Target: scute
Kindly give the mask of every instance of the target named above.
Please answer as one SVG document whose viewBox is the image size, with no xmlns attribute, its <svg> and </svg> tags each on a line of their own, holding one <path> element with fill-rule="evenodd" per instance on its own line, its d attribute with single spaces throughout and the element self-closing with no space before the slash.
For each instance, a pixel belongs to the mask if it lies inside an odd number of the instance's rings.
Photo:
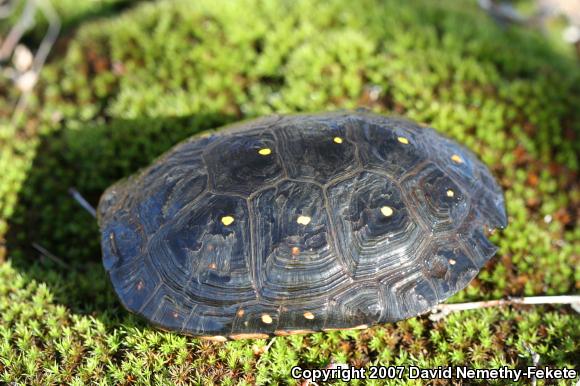
<svg viewBox="0 0 580 386">
<path fill-rule="evenodd" d="M 114 221 L 110 222 L 108 227 L 103 231 L 103 235 L 106 235 L 107 240 L 103 242 L 104 258 L 103 262 L 106 269 L 109 270 L 120 264 L 130 264 L 140 256 L 146 240 L 139 226 L 131 222 L 129 216 L 125 213 L 121 212 Z"/>
<path fill-rule="evenodd" d="M 423 274 L 421 258 L 428 249 L 432 241 L 430 237 L 426 236 L 421 238 L 415 238 L 413 242 L 404 243 L 398 248 L 397 261 L 392 265 L 378 274 L 379 288 L 381 292 L 381 296 L 384 300 L 385 308 L 381 322 L 395 321 L 418 315 L 437 303 L 437 296 L 431 284 L 431 279 Z"/>
<path fill-rule="evenodd" d="M 347 122 L 330 122 L 326 120 L 306 118 L 290 119 L 288 123 L 281 122 L 275 133 L 279 141 L 279 147 L 289 178 L 302 179 L 311 179 L 322 184 L 327 183 L 338 176 L 350 172 L 359 166 L 358 161 L 355 155 L 356 149 L 354 144 L 346 140 L 347 130 Z M 335 142 L 335 138 L 340 138 L 340 143 Z"/>
<path fill-rule="evenodd" d="M 282 307 L 279 318 L 279 325 L 283 326 L 284 330 L 290 334 L 295 331 L 302 331 L 306 330 L 315 331 L 319 331 L 324 328 L 324 324 L 329 311 L 328 305 L 316 306 L 306 304 L 302 301 L 292 301 Z"/>
<path fill-rule="evenodd" d="M 276 142 L 272 134 L 265 130 L 247 135 L 240 134 L 222 138 L 204 152 L 203 158 L 209 170 L 210 183 L 214 192 L 225 193 L 231 192 L 246 195 L 250 194 L 264 185 L 273 182 L 284 174 L 280 158 L 276 148 Z"/>
<path fill-rule="evenodd" d="M 356 279 L 376 277 L 377 273 L 397 264 L 406 246 L 415 244 L 417 240 L 423 237 L 422 232 L 416 221 L 412 217 L 403 200 L 403 194 L 395 181 L 386 176 L 370 172 L 361 172 L 350 179 L 344 180 L 328 187 L 329 205 L 335 209 L 331 212 L 334 221 L 340 254 L 348 260 L 348 266 L 352 266 Z M 393 213 L 387 217 L 381 211 L 382 206 L 388 206 Z"/>
<path fill-rule="evenodd" d="M 377 168 L 385 172 L 390 176 L 397 179 L 410 171 L 415 167 L 428 159 L 428 154 L 424 147 L 424 139 L 419 127 L 411 123 L 398 120 L 386 120 L 375 119 L 371 120 L 359 119 L 351 126 L 350 135 L 359 148 L 359 155 L 365 168 Z"/>
<path fill-rule="evenodd" d="M 424 129 L 426 140 L 435 141 L 438 145 L 437 151 L 433 152 L 433 162 L 438 165 L 440 169 L 445 170 L 445 173 L 458 182 L 466 191 L 470 192 L 478 187 L 479 168 L 486 168 L 478 161 L 469 155 L 469 151 L 465 148 L 450 140 L 439 135 L 432 129 Z"/>
<path fill-rule="evenodd" d="M 380 293 L 377 283 L 361 282 L 330 298 L 328 302 L 329 303 L 327 317 L 324 324 L 324 329 L 346 328 L 345 326 L 352 327 L 375 324 L 381 319 L 381 315 L 385 307 L 382 303 L 382 297 L 376 295 Z"/>
<path fill-rule="evenodd" d="M 273 335 L 279 324 L 279 318 L 280 306 L 266 302 L 255 301 L 257 302 L 241 303 L 238 311 L 243 309 L 243 313 L 237 312 L 234 319 L 231 334 L 252 334 L 259 333 Z"/>
<path fill-rule="evenodd" d="M 425 251 L 423 259 L 423 271 L 425 276 L 429 277 L 437 295 L 438 299 L 445 299 L 464 288 L 478 272 L 478 268 L 467 253 L 456 240 L 450 239 L 446 240 L 438 240 L 430 249 Z"/>
<path fill-rule="evenodd" d="M 344 284 L 345 278 L 338 256 L 334 249 L 330 233 L 330 223 L 326 212 L 322 189 L 316 185 L 308 182 L 285 181 L 273 188 L 263 191 L 252 200 L 255 235 L 256 259 L 254 266 L 257 284 L 261 296 L 270 301 L 285 299 L 309 299 L 318 297 Z M 298 219 L 302 216 L 311 220 L 307 224 L 299 223 Z M 311 285 L 317 283 L 316 287 Z"/>
<path fill-rule="evenodd" d="M 163 285 L 162 281 L 160 277 L 147 259 L 143 258 L 136 258 L 132 260 L 124 260 L 123 263 L 108 270 L 111 280 L 114 284 L 117 294 L 126 308 L 135 313 L 140 314 L 147 304 L 157 297 L 159 291 Z"/>
<path fill-rule="evenodd" d="M 207 194 L 185 211 L 181 211 L 178 216 L 159 229 L 151 238 L 149 244 L 149 258 L 168 287 L 185 297 L 214 304 L 229 305 L 245 300 L 254 299 L 256 295 L 251 279 L 251 270 L 248 258 L 250 254 L 250 243 L 247 205 L 245 200 L 237 197 Z M 220 220 L 223 215 L 232 215 L 236 220 L 229 226 L 225 226 Z"/>
<path fill-rule="evenodd" d="M 407 196 L 419 215 L 419 218 L 423 220 L 424 226 L 432 232 L 454 231 L 461 225 L 468 215 L 470 206 L 468 197 L 460 186 L 456 183 L 440 169 L 433 164 L 428 163 L 406 175 L 401 184 L 403 188 L 406 192 Z"/>
<path fill-rule="evenodd" d="M 97 207 L 104 266 L 122 305 L 162 329 L 216 340 L 254 338 L 322 330 L 352 328 L 393 321 L 418 315 L 465 287 L 498 249 L 487 239 L 485 230 L 508 225 L 502 191 L 489 170 L 469 150 L 427 128 L 399 118 L 389 118 L 363 111 L 271 117 L 235 125 L 208 136 L 191 138 L 172 149 L 147 168 L 108 188 Z"/>
</svg>

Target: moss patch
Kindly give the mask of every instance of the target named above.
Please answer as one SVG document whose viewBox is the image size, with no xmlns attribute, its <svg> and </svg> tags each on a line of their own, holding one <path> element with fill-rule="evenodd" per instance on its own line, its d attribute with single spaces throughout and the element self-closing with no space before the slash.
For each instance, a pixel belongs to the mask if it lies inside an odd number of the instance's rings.
<svg viewBox="0 0 580 386">
<path fill-rule="evenodd" d="M 94 204 L 106 186 L 143 166 L 184 137 L 237 120 L 275 112 L 318 111 L 364 106 L 382 113 L 398 113 L 429 124 L 470 147 L 490 166 L 506 191 L 510 227 L 492 237 L 501 249 L 469 287 L 451 299 L 457 301 L 507 296 L 575 293 L 580 289 L 580 251 L 578 161 L 580 150 L 580 73 L 576 63 L 552 49 L 545 39 L 528 31 L 498 27 L 470 2 L 402 2 L 333 0 L 325 3 L 272 1 L 257 6 L 257 1 L 222 2 L 209 1 L 145 3 L 88 23 L 75 13 L 77 31 L 54 51 L 31 103 L 28 116 L 16 127 L 0 122 L 0 257 L 10 261 L 0 265 L 0 381 L 44 384 L 102 382 L 120 384 L 207 382 L 227 384 L 290 382 L 289 371 L 294 364 L 317 368 L 333 362 L 346 362 L 357 366 L 411 364 L 426 367 L 460 363 L 476 367 L 523 366 L 532 364 L 528 347 L 540 354 L 542 365 L 578 367 L 580 334 L 577 316 L 567 307 L 516 308 L 467 312 L 434 323 L 422 317 L 366 330 L 277 338 L 265 353 L 266 341 L 207 343 L 153 330 L 121 309 L 100 265 L 99 237 L 95 222 L 67 194 L 68 187 L 75 187 Z M 7 117 L 13 97 L 5 80 L 0 86 L 6 92 L 0 100 L 0 117 Z M 51 251 L 59 260 L 42 257 L 32 246 L 33 242 Z M 104 15 L 93 9 L 87 15 Z"/>
</svg>

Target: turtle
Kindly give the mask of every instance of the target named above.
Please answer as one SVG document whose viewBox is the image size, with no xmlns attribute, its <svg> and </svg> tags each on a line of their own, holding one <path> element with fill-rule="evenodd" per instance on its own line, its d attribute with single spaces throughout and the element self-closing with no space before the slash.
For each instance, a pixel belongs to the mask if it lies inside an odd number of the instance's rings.
<svg viewBox="0 0 580 386">
<path fill-rule="evenodd" d="M 274 115 L 234 124 L 216 131 L 192 137 L 176 145 L 149 166 L 106 189 L 97 207 L 103 262 L 117 296 L 125 308 L 163 330 L 219 341 L 367 327 L 413 317 L 425 313 L 466 286 L 498 249 L 489 239 L 490 231 L 508 226 L 503 193 L 489 169 L 468 149 L 422 124 L 403 118 L 356 110 L 313 114 Z"/>
</svg>

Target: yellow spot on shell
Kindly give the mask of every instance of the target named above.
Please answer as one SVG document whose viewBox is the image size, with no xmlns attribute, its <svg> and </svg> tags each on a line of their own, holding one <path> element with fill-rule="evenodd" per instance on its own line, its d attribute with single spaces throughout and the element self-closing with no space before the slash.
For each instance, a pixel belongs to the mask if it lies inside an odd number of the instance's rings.
<svg viewBox="0 0 580 386">
<path fill-rule="evenodd" d="M 258 153 L 261 155 L 266 156 L 271 154 L 272 152 L 273 151 L 269 148 L 263 148 L 258 151 Z"/>
<path fill-rule="evenodd" d="M 303 225 L 308 225 L 311 220 L 311 218 L 310 217 L 301 215 L 297 219 L 297 223 Z"/>
<path fill-rule="evenodd" d="M 270 315 L 266 314 L 262 314 L 261 319 L 263 323 L 267 324 L 271 324 L 273 321 L 273 320 Z"/>
<path fill-rule="evenodd" d="M 450 265 L 454 265 L 456 264 L 456 260 L 452 259 L 449 259 L 449 263 Z"/>
<path fill-rule="evenodd" d="M 386 217 L 388 217 L 392 216 L 394 212 L 392 208 L 388 206 L 384 206 L 380 208 L 382 214 Z"/>
<path fill-rule="evenodd" d="M 306 312 L 303 314 L 304 318 L 311 320 L 315 318 L 314 314 L 310 312 Z"/>
<path fill-rule="evenodd" d="M 456 163 L 461 164 L 459 163 L 463 163 L 463 159 L 458 155 L 457 154 L 453 154 L 451 157 L 451 160 Z"/>
<path fill-rule="evenodd" d="M 243 309 L 239 309 L 236 313 L 236 314 L 238 317 L 242 317 L 244 315 L 245 311 Z"/>
<path fill-rule="evenodd" d="M 409 144 L 409 140 L 405 137 L 400 136 L 397 138 L 400 143 L 405 144 Z"/>
<path fill-rule="evenodd" d="M 296 256 L 300 254 L 300 249 L 297 247 L 293 247 L 291 250 L 292 255 Z"/>
<path fill-rule="evenodd" d="M 343 143 L 343 139 L 340 137 L 334 137 L 333 141 L 338 144 L 339 144 Z"/>
<path fill-rule="evenodd" d="M 234 217 L 230 216 L 224 216 L 221 218 L 221 222 L 226 226 L 227 226 L 231 225 L 234 221 Z"/>
<path fill-rule="evenodd" d="M 447 197 L 451 197 L 450 198 L 454 197 L 455 194 L 453 190 L 449 189 L 448 189 L 446 193 Z"/>
</svg>

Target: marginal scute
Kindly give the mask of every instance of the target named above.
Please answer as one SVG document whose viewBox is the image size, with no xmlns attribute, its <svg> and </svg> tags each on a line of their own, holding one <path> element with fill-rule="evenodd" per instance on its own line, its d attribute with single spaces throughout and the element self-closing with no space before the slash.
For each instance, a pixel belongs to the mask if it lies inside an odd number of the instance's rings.
<svg viewBox="0 0 580 386">
<path fill-rule="evenodd" d="M 214 305 L 208 304 L 198 301 L 195 302 L 189 299 L 182 299 L 181 307 L 187 311 L 187 315 L 179 329 L 175 330 L 188 335 L 225 335 L 231 333 L 233 326 L 233 321 L 235 317 L 235 306 Z"/>
<path fill-rule="evenodd" d="M 496 182 L 487 168 L 481 167 L 480 166 L 478 175 L 479 175 L 481 189 L 477 191 L 474 195 L 477 202 L 477 209 L 483 222 L 490 230 L 495 228 L 504 229 L 507 225 L 507 216 L 505 207 L 505 203 L 501 189 L 497 182 Z"/>
<path fill-rule="evenodd" d="M 148 259 L 144 258 L 141 262 L 130 262 L 128 261 L 109 270 L 109 275 L 112 282 L 117 284 L 115 289 L 124 306 L 134 313 L 139 313 L 147 303 L 153 299 L 162 285 L 162 281 Z"/>
<path fill-rule="evenodd" d="M 281 336 L 298 335 L 312 333 L 316 332 L 313 330 L 303 329 L 301 330 L 277 330 L 273 333 L 277 336 Z"/>
<path fill-rule="evenodd" d="M 266 302 L 256 301 L 244 303 L 244 311 L 243 315 L 235 315 L 233 319 L 233 324 L 230 332 L 232 335 L 243 334 L 255 334 L 257 333 L 271 335 L 278 329 L 280 307 Z"/>
<path fill-rule="evenodd" d="M 378 279 L 381 297 L 384 301 L 384 308 L 381 322 L 395 321 L 414 316 L 436 304 L 438 297 L 431 284 L 431 279 L 423 273 L 421 260 L 425 252 L 430 250 L 431 238 L 423 237 L 412 243 L 407 243 L 402 245 L 397 256 L 397 259 L 389 269 L 383 270 Z"/>
<path fill-rule="evenodd" d="M 427 277 L 431 277 L 435 279 L 444 279 L 446 275 L 449 270 L 449 263 L 445 257 L 439 254 L 432 255 L 427 255 L 424 262 L 425 268 L 425 274 Z M 456 260 L 450 259 L 454 261 Z"/>
<path fill-rule="evenodd" d="M 220 342 L 224 342 L 228 340 L 229 339 L 224 336 L 217 335 L 215 336 L 201 336 L 200 338 L 204 340 Z"/>
<path fill-rule="evenodd" d="M 498 247 L 491 243 L 484 234 L 483 230 L 478 228 L 476 223 L 475 225 L 467 237 L 462 240 L 465 246 L 463 249 L 470 252 L 473 262 L 480 268 L 498 251 Z"/>
<path fill-rule="evenodd" d="M 175 298 L 174 294 L 166 288 L 161 288 L 158 292 L 156 297 L 149 300 L 142 308 L 139 312 L 145 315 L 151 315 L 150 318 L 154 324 L 163 326 L 165 329 L 172 330 L 180 330 L 189 314 L 189 307 L 183 307 Z"/>
<path fill-rule="evenodd" d="M 350 328 L 361 325 L 369 325 L 376 324 L 381 318 L 384 309 L 384 305 L 380 296 L 380 291 L 377 285 L 370 283 L 359 283 L 358 285 L 352 286 L 345 291 L 338 294 L 330 300 L 327 314 L 323 329 L 342 328 L 347 325 Z"/>
<path fill-rule="evenodd" d="M 234 340 L 251 339 L 265 339 L 269 338 L 269 334 L 257 333 L 242 333 L 238 334 L 230 335 L 230 338 Z"/>
<path fill-rule="evenodd" d="M 313 115 L 278 116 L 237 124 L 216 134 L 194 138 L 177 145 L 150 166 L 107 189 L 99 203 L 98 212 L 104 266 L 123 306 L 160 328 L 222 342 L 228 339 L 256 339 L 313 332 L 359 328 L 420 315 L 465 287 L 498 249 L 487 238 L 486 230 L 508 225 L 503 193 L 488 168 L 467 149 L 429 129 L 399 118 L 389 118 L 365 112 L 339 112 Z"/>
<path fill-rule="evenodd" d="M 424 258 L 424 268 L 425 276 L 430 277 L 430 282 L 435 290 L 439 299 L 445 299 L 462 289 L 468 284 L 478 271 L 478 268 L 474 263 L 471 258 L 463 249 L 460 243 L 452 239 L 442 240 L 432 245 L 430 250 L 425 251 Z M 452 259 L 455 263 L 453 264 L 449 263 Z"/>
<path fill-rule="evenodd" d="M 283 326 L 284 330 L 321 330 L 324 324 L 329 308 L 325 305 L 309 305 L 307 302 L 306 305 L 299 305 L 297 301 L 287 302 L 280 313 L 279 320 L 279 326 Z"/>
<path fill-rule="evenodd" d="M 470 192 L 477 188 L 480 183 L 478 180 L 478 169 L 485 166 L 474 157 L 470 155 L 469 150 L 447 138 L 441 136 L 431 129 L 424 129 L 426 140 L 437 143 L 437 150 L 433 151 L 431 161 L 438 165 L 449 177 L 461 185 L 465 191 Z"/>
<path fill-rule="evenodd" d="M 428 310 L 436 304 L 439 300 L 436 292 L 430 282 L 430 279 L 423 274 L 420 269 L 409 269 L 404 278 L 396 282 L 390 282 L 386 279 L 381 282 L 384 298 L 385 296 L 386 305 L 383 318 L 380 322 L 391 322 L 416 316 Z"/>
</svg>

